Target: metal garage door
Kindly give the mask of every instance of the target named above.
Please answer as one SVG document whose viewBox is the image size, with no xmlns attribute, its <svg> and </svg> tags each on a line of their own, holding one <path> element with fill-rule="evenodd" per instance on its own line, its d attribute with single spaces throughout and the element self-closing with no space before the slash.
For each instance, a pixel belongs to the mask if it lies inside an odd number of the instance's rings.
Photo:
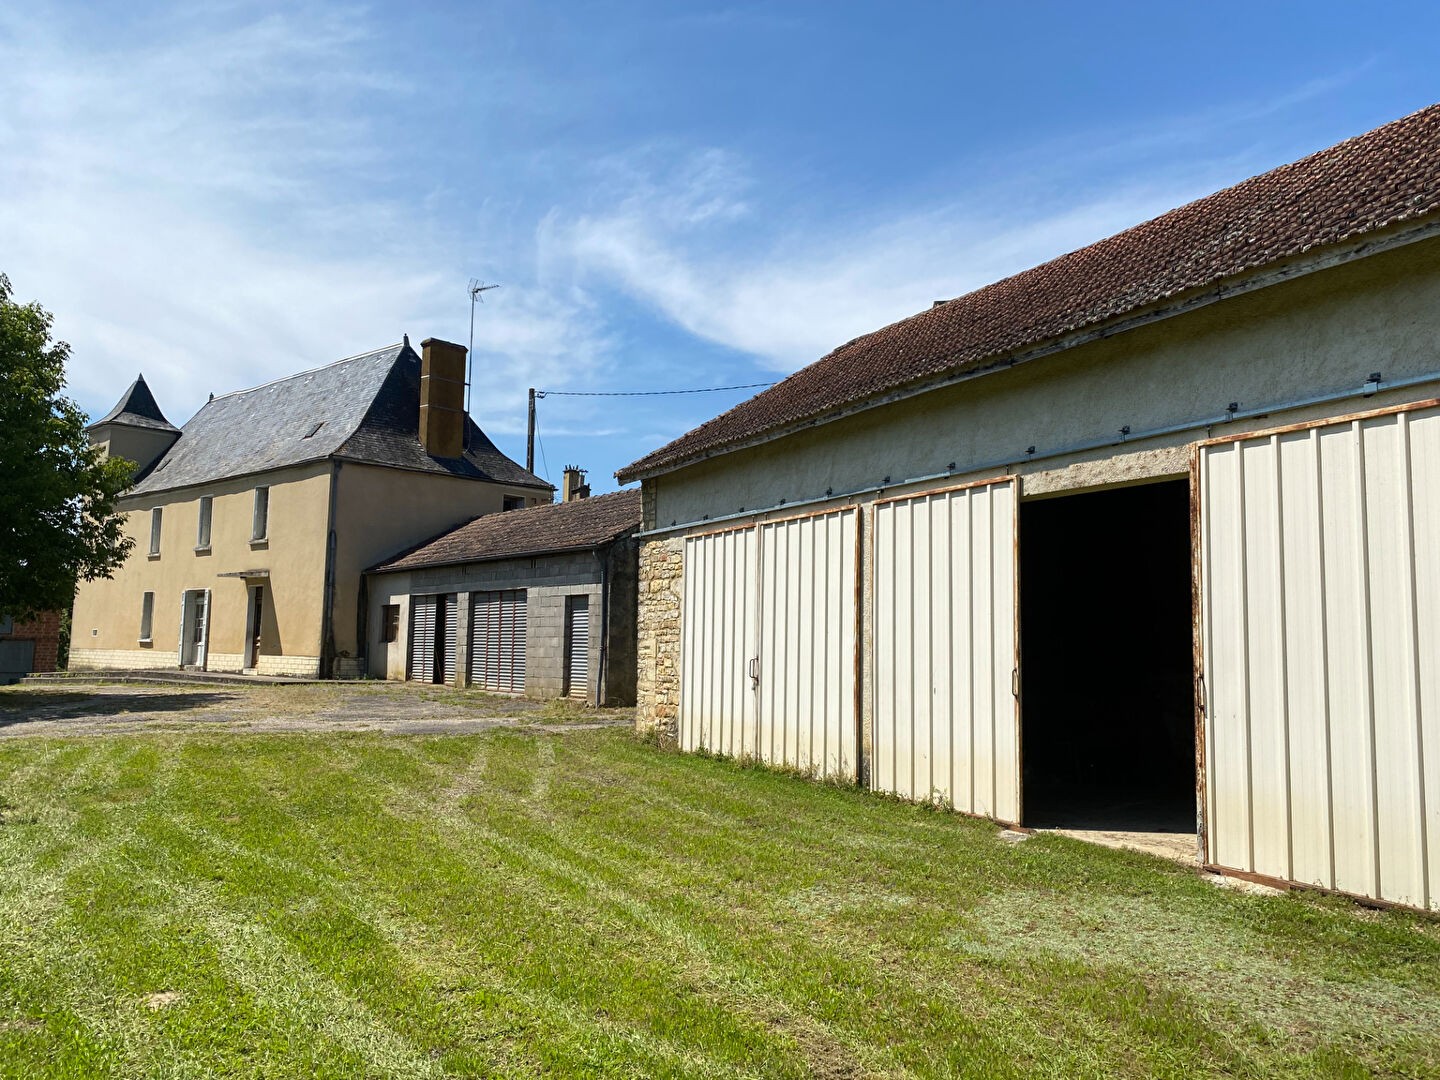
<svg viewBox="0 0 1440 1080">
<path fill-rule="evenodd" d="M 34 640 L 0 640 L 0 685 L 16 682 L 33 670 Z"/>
<path fill-rule="evenodd" d="M 433 682 L 435 669 L 435 649 L 438 597 L 433 595 L 417 595 L 410 598 L 410 619 L 408 673 L 409 679 L 416 681 Z"/>
<path fill-rule="evenodd" d="M 411 595 L 411 614 L 409 644 L 409 678 L 414 681 L 452 685 L 455 681 L 456 649 L 457 595 L 453 594 Z"/>
<path fill-rule="evenodd" d="M 680 740 L 683 749 L 697 749 L 797 768 L 825 777 L 852 778 L 856 775 L 856 650 L 858 542 L 858 510 L 846 509 L 688 538 L 685 547 L 681 669 Z"/>
<path fill-rule="evenodd" d="M 470 627 L 469 674 L 472 687 L 500 692 L 523 693 L 525 689 L 527 637 L 527 594 L 524 589 L 473 593 Z"/>
<path fill-rule="evenodd" d="M 1015 823 L 1020 815 L 1016 554 L 1016 482 L 1009 478 L 877 503 L 874 526 L 874 696 L 872 788 L 909 798 L 941 801 L 959 810 Z"/>
<path fill-rule="evenodd" d="M 822 777 L 853 779 L 856 775 L 858 716 L 856 696 L 856 655 L 859 511 L 848 510 L 763 524 L 760 528 L 760 587 L 758 669 L 758 758 L 765 762 L 799 769 Z"/>
<path fill-rule="evenodd" d="M 1202 647 L 1204 656 L 1206 853 L 1210 864 L 1416 906 L 1440 907 L 1440 624 L 1440 411 L 1434 404 L 1207 444 L 1199 452 Z"/>
<path fill-rule="evenodd" d="M 682 750 L 701 750 L 736 757 L 753 757 L 756 749 L 756 698 L 752 674 L 758 666 L 755 648 L 758 600 L 758 529 L 751 527 L 686 538 L 684 547 L 683 602 L 681 625 L 681 686 L 679 710 L 679 739 Z"/>
<path fill-rule="evenodd" d="M 589 622 L 589 598 L 583 594 L 566 597 L 565 614 L 565 679 L 564 692 L 566 696 L 583 699 L 588 698 L 590 641 Z"/>
</svg>

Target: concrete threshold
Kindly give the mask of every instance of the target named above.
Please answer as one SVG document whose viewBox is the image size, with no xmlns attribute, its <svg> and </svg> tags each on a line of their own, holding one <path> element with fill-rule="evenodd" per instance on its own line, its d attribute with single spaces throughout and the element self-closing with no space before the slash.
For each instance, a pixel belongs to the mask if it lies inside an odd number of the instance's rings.
<svg viewBox="0 0 1440 1080">
<path fill-rule="evenodd" d="M 1048 828 L 1036 831 L 1048 832 L 1107 847 L 1137 851 L 1164 858 L 1192 867 L 1198 865 L 1198 838 L 1196 834 L 1081 828 Z"/>
</svg>

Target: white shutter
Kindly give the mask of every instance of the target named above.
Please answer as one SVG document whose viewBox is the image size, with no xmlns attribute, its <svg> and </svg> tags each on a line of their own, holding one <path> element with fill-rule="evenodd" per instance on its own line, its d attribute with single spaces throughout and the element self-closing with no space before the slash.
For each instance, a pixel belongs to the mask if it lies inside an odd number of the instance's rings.
<svg viewBox="0 0 1440 1080">
<path fill-rule="evenodd" d="M 441 654 L 442 680 L 445 685 L 455 685 L 457 645 L 455 638 L 457 626 L 458 601 L 457 594 L 451 593 L 443 596 L 440 601 L 437 635 L 437 650 Z"/>
<path fill-rule="evenodd" d="M 589 658 L 590 648 L 589 597 L 584 595 L 566 597 L 565 658 L 565 680 L 564 693 L 570 697 L 585 699 L 589 696 Z"/>
<path fill-rule="evenodd" d="M 913 799 L 942 801 L 960 811 L 1016 823 L 1020 814 L 1020 762 L 1017 687 L 1016 482 L 1010 478 L 877 503 L 874 522 L 874 695 L 872 788 Z"/>
<path fill-rule="evenodd" d="M 1205 844 L 1208 863 L 1418 907 L 1440 908 L 1440 565 L 1440 409 L 1429 405 L 1204 444 L 1199 455 L 1201 599 L 1205 702 Z"/>
</svg>

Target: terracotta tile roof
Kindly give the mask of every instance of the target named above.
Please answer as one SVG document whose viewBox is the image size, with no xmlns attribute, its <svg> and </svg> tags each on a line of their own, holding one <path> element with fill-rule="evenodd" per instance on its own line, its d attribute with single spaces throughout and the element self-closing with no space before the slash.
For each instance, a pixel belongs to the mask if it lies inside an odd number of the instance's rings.
<svg viewBox="0 0 1440 1080">
<path fill-rule="evenodd" d="M 1297 255 L 1425 215 L 1440 208 L 1440 104 L 1431 107 L 1187 205 L 1091 245 L 851 341 L 769 389 L 620 470 L 616 476 L 626 483 L 654 470 L 667 470 L 735 444 L 854 405 L 914 383 L 996 365 L 1015 353 Z"/>
<path fill-rule="evenodd" d="M 641 493 L 637 488 L 591 498 L 484 515 L 426 542 L 400 556 L 372 568 L 372 572 L 402 570 L 597 548 L 609 543 L 629 531 L 638 530 L 641 520 Z"/>
</svg>

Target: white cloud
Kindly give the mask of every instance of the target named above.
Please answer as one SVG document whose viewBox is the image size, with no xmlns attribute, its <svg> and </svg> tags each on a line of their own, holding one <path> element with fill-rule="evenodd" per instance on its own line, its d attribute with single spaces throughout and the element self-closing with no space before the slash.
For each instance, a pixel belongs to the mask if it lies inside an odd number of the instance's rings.
<svg viewBox="0 0 1440 1080">
<path fill-rule="evenodd" d="M 59 14 L 0 15 L 0 189 L 0 264 L 22 299 L 36 299 L 56 315 L 56 333 L 73 345 L 70 391 L 91 411 L 107 409 L 138 370 L 143 370 L 171 419 L 181 423 L 213 392 L 243 387 L 397 340 L 403 332 L 465 339 L 466 321 L 464 242 L 429 219 L 412 165 L 368 118 L 411 92 L 356 12 L 298 7 L 286 15 L 250 14 L 240 5 L 193 19 L 178 11 L 158 22 L 163 38 L 88 45 Z M 492 397 L 510 409 L 533 373 L 547 373 L 559 355 L 582 368 L 605 349 L 594 312 L 581 294 L 528 288 L 487 306 L 482 315 L 490 356 L 475 386 L 477 411 Z"/>
</svg>

